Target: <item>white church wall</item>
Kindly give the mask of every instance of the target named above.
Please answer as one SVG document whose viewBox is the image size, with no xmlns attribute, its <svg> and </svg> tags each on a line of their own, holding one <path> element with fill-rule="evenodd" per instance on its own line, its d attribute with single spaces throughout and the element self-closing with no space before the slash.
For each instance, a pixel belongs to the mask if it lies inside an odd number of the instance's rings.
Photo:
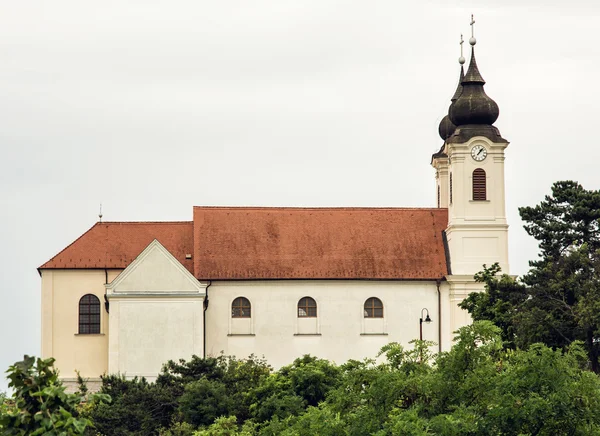
<svg viewBox="0 0 600 436">
<path fill-rule="evenodd" d="M 169 360 L 188 359 L 193 355 L 203 355 L 203 297 L 176 297 L 125 298 L 111 297 L 109 362 L 108 373 L 120 373 L 128 377 L 143 376 L 151 381 L 155 379 L 164 363 Z"/>
<path fill-rule="evenodd" d="M 439 342 L 438 331 L 438 300 L 437 287 L 435 281 L 347 281 L 288 280 L 284 281 L 215 281 L 208 289 L 209 306 L 206 315 L 206 355 L 217 355 L 221 352 L 239 357 L 245 357 L 253 353 L 259 357 L 264 355 L 270 364 L 277 368 L 289 363 L 306 353 L 341 363 L 349 359 L 361 359 L 367 357 L 375 357 L 380 348 L 389 342 L 396 341 L 407 347 L 409 340 L 419 339 L 419 320 L 423 307 L 428 309 L 433 322 L 423 325 L 423 339 Z M 231 328 L 232 322 L 240 319 L 231 319 L 231 302 L 241 295 L 251 302 L 251 318 L 246 320 L 252 327 L 252 334 L 239 333 Z M 297 305 L 300 299 L 307 296 L 312 297 L 317 303 L 317 318 L 298 318 Z M 384 303 L 384 318 L 364 318 L 364 302 L 371 297 L 377 297 Z M 448 299 L 447 285 L 442 283 L 442 291 Z M 445 320 L 449 323 L 449 314 L 444 314 Z M 442 330 L 449 337 L 448 327 Z"/>
<path fill-rule="evenodd" d="M 490 265 L 498 261 L 504 273 L 509 273 L 508 254 L 508 228 L 505 211 L 504 164 L 506 143 L 493 143 L 489 139 L 478 136 L 463 144 L 450 144 L 448 150 L 451 160 L 449 171 L 453 174 L 453 200 L 449 206 L 449 223 L 447 231 L 447 237 L 453 274 L 472 276 L 482 269 L 483 264 Z M 486 200 L 473 200 L 473 171 L 479 168 L 486 172 Z M 478 163 L 471 156 L 471 149 L 479 144 L 486 147 L 488 157 Z"/>
<path fill-rule="evenodd" d="M 198 281 L 155 239 L 116 279 L 107 286 L 107 293 L 110 304 L 108 358 L 108 373 L 120 373 L 128 377 L 143 376 L 152 381 L 156 378 L 163 364 L 169 360 L 188 359 L 193 355 L 202 355 L 204 335 L 203 318 L 203 305 L 206 286 Z"/>
<path fill-rule="evenodd" d="M 93 381 L 108 370 L 108 315 L 105 310 L 104 305 L 105 284 L 108 276 L 109 281 L 115 278 L 122 270 L 84 269 L 67 269 L 63 270 L 43 270 L 41 279 L 42 283 L 42 294 L 41 315 L 42 333 L 41 354 L 43 358 L 54 357 L 56 361 L 55 365 L 59 370 L 62 381 L 74 381 L 76 377 L 76 369 L 84 377 Z M 100 300 L 100 334 L 79 334 L 79 301 L 85 294 L 93 294 Z"/>
</svg>

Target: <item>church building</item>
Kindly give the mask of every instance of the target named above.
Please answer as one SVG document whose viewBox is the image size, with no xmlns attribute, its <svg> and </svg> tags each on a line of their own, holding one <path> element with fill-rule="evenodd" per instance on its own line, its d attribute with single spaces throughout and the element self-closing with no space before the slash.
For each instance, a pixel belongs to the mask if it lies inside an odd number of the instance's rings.
<svg viewBox="0 0 600 436">
<path fill-rule="evenodd" d="M 498 106 L 484 91 L 484 81 L 475 61 L 475 38 L 471 38 L 471 60 L 465 74 L 461 55 L 460 81 L 439 130 L 444 145 L 430 159 L 435 172 L 435 208 L 306 208 L 194 207 L 190 222 L 99 222 L 40 267 L 42 311 L 42 357 L 53 357 L 65 383 L 75 382 L 76 370 L 93 383 L 103 374 L 114 373 L 155 379 L 166 360 L 224 354 L 243 358 L 253 354 L 265 358 L 275 369 L 289 363 L 306 353 L 337 362 L 375 356 L 382 346 L 395 340 L 405 346 L 418 337 L 436 342 L 435 351 L 450 349 L 454 330 L 470 322 L 468 314 L 457 306 L 470 293 L 484 288 L 472 278 L 486 264 L 499 263 L 503 272 L 508 273 L 508 229 L 505 210 L 504 156 L 508 143 L 493 125 L 499 114 Z"/>
</svg>

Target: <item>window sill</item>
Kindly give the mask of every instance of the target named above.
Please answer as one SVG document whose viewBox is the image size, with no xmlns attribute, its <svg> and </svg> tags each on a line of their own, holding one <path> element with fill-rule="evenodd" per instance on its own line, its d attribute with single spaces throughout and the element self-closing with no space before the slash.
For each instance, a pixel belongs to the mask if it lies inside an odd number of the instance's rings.
<svg viewBox="0 0 600 436">
<path fill-rule="evenodd" d="M 490 203 L 490 200 L 469 200 L 470 203 Z"/>
<path fill-rule="evenodd" d="M 360 333 L 361 336 L 388 336 L 388 333 Z"/>
<path fill-rule="evenodd" d="M 84 333 L 77 333 L 73 335 L 76 336 L 105 336 L 105 334 L 101 333 L 88 334 Z"/>
<path fill-rule="evenodd" d="M 297 333 L 293 335 L 296 336 L 321 336 L 321 333 Z"/>
<path fill-rule="evenodd" d="M 231 333 L 226 336 L 255 336 L 255 334 L 250 333 L 246 334 L 242 333 L 236 334 L 231 334 Z"/>
</svg>

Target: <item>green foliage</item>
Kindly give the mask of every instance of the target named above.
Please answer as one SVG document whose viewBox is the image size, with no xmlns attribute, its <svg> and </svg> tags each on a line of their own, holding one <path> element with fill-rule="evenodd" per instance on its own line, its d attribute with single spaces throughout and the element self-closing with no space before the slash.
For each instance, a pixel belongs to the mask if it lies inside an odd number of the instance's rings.
<svg viewBox="0 0 600 436">
<path fill-rule="evenodd" d="M 216 418 L 228 415 L 229 411 L 235 408 L 235 404 L 232 399 L 227 394 L 227 387 L 223 382 L 202 378 L 186 385 L 184 392 L 179 401 L 179 409 L 186 421 L 196 426 L 209 425 L 214 422 Z"/>
<path fill-rule="evenodd" d="M 253 417 L 259 422 L 265 422 L 275 417 L 283 419 L 291 415 L 297 415 L 304 411 L 307 406 L 317 406 L 339 382 L 340 369 L 336 366 L 325 360 L 306 355 L 297 359 L 292 364 L 282 368 L 276 373 L 265 379 L 263 384 L 253 390 L 254 403 L 250 409 Z"/>
<path fill-rule="evenodd" d="M 501 435 L 505 434 L 570 435 L 600 435 L 600 377 L 586 369 L 587 352 L 579 341 L 564 349 L 553 349 L 542 344 L 533 344 L 526 350 L 503 347 L 501 329 L 489 321 L 478 321 L 456 332 L 455 344 L 449 352 L 432 355 L 429 351 L 433 343 L 414 340 L 410 349 L 393 342 L 380 349 L 379 360 L 349 361 L 340 366 L 307 355 L 271 374 L 268 366 L 251 359 L 244 361 L 222 357 L 217 360 L 180 362 L 164 372 L 161 383 L 151 384 L 142 379 L 126 380 L 117 376 L 104 377 L 102 391 L 115 397 L 111 405 L 92 399 L 79 411 L 94 422 L 101 435 L 216 436 L 293 436 L 316 435 L 333 436 L 386 435 Z M 243 410 L 250 403 L 249 418 L 243 420 L 232 414 L 232 410 Z M 31 434 L 31 432 L 14 432 L 6 434 Z M 15 409 L 7 399 L 8 408 Z"/>
<path fill-rule="evenodd" d="M 67 394 L 64 387 L 58 379 L 58 372 L 53 368 L 54 359 L 43 360 L 35 357 L 25 356 L 23 361 L 17 362 L 8 369 L 9 386 L 14 389 L 14 394 L 11 400 L 4 400 L 0 410 L 0 429 L 4 435 L 74 435 L 83 434 L 91 424 L 90 420 L 79 416 L 78 407 L 83 397 L 79 394 Z M 91 401 L 105 402 L 110 401 L 110 397 L 103 395 L 92 396 Z"/>
<path fill-rule="evenodd" d="M 155 384 L 148 383 L 144 378 L 138 379 L 126 380 L 124 376 L 111 375 L 102 377 L 102 386 L 100 392 L 109 395 L 113 400 L 111 404 L 99 403 L 88 409 L 86 414 L 94 423 L 96 428 L 101 434 L 114 436 L 125 435 L 144 435 L 157 434 L 160 428 L 169 428 L 178 405 L 177 397 L 173 389 Z"/>
<path fill-rule="evenodd" d="M 196 428 L 192 425 L 186 422 L 179 422 L 175 421 L 168 429 L 159 429 L 159 436 L 194 436 Z"/>
<path fill-rule="evenodd" d="M 561 181 L 552 185 L 552 193 L 536 206 L 519 208 L 526 231 L 538 241 L 541 251 L 539 259 L 530 263 L 531 269 L 519 282 L 505 275 L 498 278 L 499 269 L 497 265 L 485 269 L 475 277 L 486 285 L 486 293 L 469 296 L 461 306 L 468 310 L 475 320 L 489 320 L 502 329 L 502 336 L 508 347 L 526 348 L 535 343 L 541 342 L 551 347 L 564 348 L 578 340 L 584 342 L 591 368 L 596 372 L 600 372 L 600 191 L 589 191 L 573 181 Z"/>
<path fill-rule="evenodd" d="M 229 417 L 219 417 L 209 428 L 194 433 L 194 436 L 252 436 L 256 434 L 255 431 L 256 426 L 253 423 L 249 422 L 243 425 L 241 429 L 238 426 L 237 419 L 234 415 Z"/>
</svg>

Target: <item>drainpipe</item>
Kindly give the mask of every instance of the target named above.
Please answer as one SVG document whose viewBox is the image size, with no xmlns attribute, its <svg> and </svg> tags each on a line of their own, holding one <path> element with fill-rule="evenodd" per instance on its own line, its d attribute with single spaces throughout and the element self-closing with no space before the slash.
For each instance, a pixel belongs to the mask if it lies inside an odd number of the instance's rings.
<svg viewBox="0 0 600 436">
<path fill-rule="evenodd" d="M 441 294 L 440 290 L 441 280 L 439 279 L 437 280 L 436 281 L 437 290 L 438 302 L 438 352 L 441 353 L 442 351 L 442 321 L 441 298 Z"/>
<path fill-rule="evenodd" d="M 203 304 L 203 357 L 205 360 L 206 356 L 206 312 L 208 308 L 209 304 L 209 298 L 208 288 L 212 285 L 212 281 L 209 280 L 206 288 L 205 289 L 205 298 Z"/>
<path fill-rule="evenodd" d="M 107 290 L 105 285 L 104 302 L 106 312 L 109 313 L 109 302 L 107 296 Z M 105 284 L 106 286 L 108 284 L 108 272 L 107 268 L 104 269 L 105 275 Z"/>
</svg>

